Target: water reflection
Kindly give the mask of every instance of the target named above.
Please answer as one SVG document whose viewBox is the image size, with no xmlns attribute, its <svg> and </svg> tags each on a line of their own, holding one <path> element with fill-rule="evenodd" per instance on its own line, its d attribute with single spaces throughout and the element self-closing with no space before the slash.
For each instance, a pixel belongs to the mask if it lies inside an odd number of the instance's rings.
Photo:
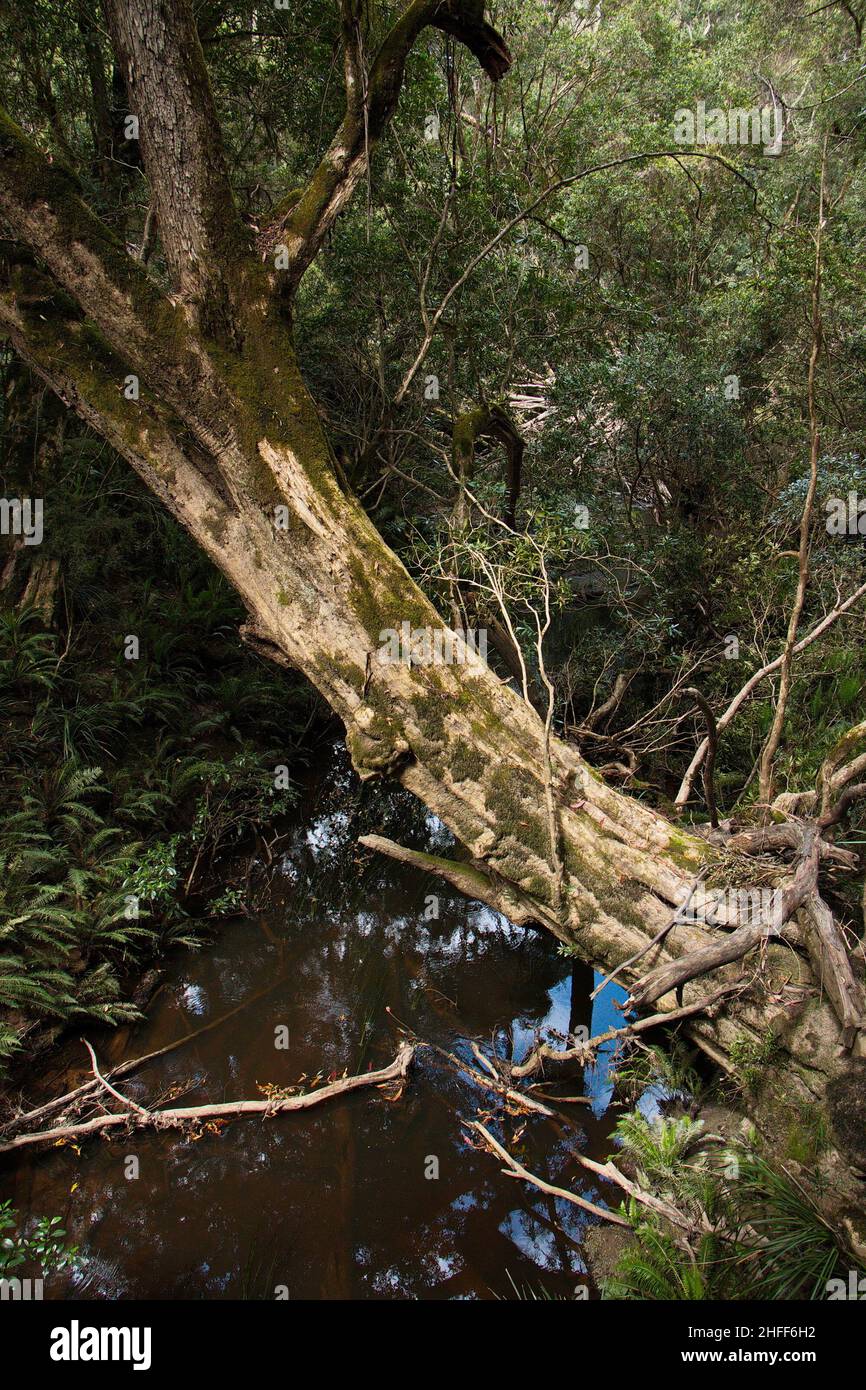
<svg viewBox="0 0 866 1390">
<path fill-rule="evenodd" d="M 0 1173 L 0 1197 L 10 1196 L 20 1210 L 59 1215 L 87 1256 L 80 1274 L 46 1281 L 46 1297 L 272 1298 L 279 1286 L 292 1298 L 513 1298 L 515 1286 L 570 1298 L 577 1282 L 588 1283 L 580 1248 L 588 1216 L 502 1175 L 495 1159 L 470 1147 L 460 1121 L 483 1109 L 500 1115 L 495 1101 L 428 1052 L 420 1055 L 413 1081 L 398 1103 L 364 1093 L 304 1115 L 240 1122 L 185 1142 L 172 1133 L 142 1133 L 30 1158 Z M 520 1060 L 535 1040 L 584 1024 L 596 1033 L 619 1019 L 616 988 L 605 989 L 590 1010 L 591 971 L 558 956 L 549 938 L 513 927 L 486 907 L 468 901 L 415 870 L 358 851 L 357 834 L 374 830 L 441 851 L 449 844 L 446 830 L 405 793 L 382 794 L 359 788 L 337 750 L 283 848 L 272 903 L 260 917 L 229 924 L 206 952 L 173 958 L 146 1025 L 95 1040 L 106 1063 L 153 1050 L 251 1000 L 241 1012 L 123 1083 L 129 1096 L 150 1103 L 182 1095 L 183 1103 L 258 1095 L 258 1087 L 382 1065 L 396 1050 L 395 1019 L 468 1060 L 470 1040 Z M 506 1120 L 503 1136 L 537 1174 L 602 1202 L 612 1199 L 588 1182 L 568 1151 L 575 1143 L 600 1158 L 610 1150 L 609 1059 L 603 1054 L 585 1076 L 592 1107 L 578 1112 L 583 1128 L 567 1137 L 545 1121 Z M 124 1176 L 130 1156 L 139 1158 L 137 1179 Z M 79 1047 L 66 1052 L 84 1076 Z"/>
</svg>

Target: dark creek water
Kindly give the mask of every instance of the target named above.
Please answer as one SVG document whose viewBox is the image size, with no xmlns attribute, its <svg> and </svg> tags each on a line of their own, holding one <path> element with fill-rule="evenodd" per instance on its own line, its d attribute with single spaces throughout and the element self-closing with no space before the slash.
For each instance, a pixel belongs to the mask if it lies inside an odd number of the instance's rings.
<svg viewBox="0 0 866 1390">
<path fill-rule="evenodd" d="M 0 1199 L 10 1197 L 23 1216 L 59 1215 L 83 1255 L 78 1270 L 46 1279 L 46 1298 L 273 1298 L 278 1287 L 290 1298 L 453 1298 L 574 1297 L 577 1284 L 593 1289 L 581 1251 L 588 1217 L 503 1174 L 496 1159 L 469 1146 L 460 1119 L 491 1113 L 493 1127 L 537 1174 L 605 1203 L 618 1199 L 594 1185 L 567 1152 L 574 1145 L 601 1159 L 611 1150 L 610 1084 L 604 1055 L 582 1080 L 591 1107 L 566 1107 L 578 1126 L 567 1135 L 545 1120 L 505 1120 L 495 1097 L 475 1087 L 428 1051 L 420 1054 L 404 1097 L 394 1103 L 369 1090 L 300 1114 L 239 1121 L 190 1141 L 171 1131 L 91 1140 L 77 1153 L 68 1146 L 0 1167 Z M 357 851 L 357 834 L 372 829 L 442 852 L 450 842 L 446 831 L 404 794 L 361 793 L 338 748 L 304 795 L 296 825 L 276 851 L 273 894 L 265 913 L 226 925 L 202 953 L 173 956 L 144 1023 L 122 1033 L 88 1030 L 104 1067 L 162 1046 L 245 1004 L 239 1013 L 118 1085 L 141 1104 L 182 1095 L 177 1104 L 261 1097 L 261 1084 L 295 1085 L 302 1076 L 364 1070 L 391 1061 L 399 1041 L 385 1006 L 423 1037 L 469 1059 L 469 1040 L 520 1060 L 536 1034 L 587 1024 L 595 1034 L 619 1018 L 610 988 L 590 1007 L 593 972 L 558 956 L 552 939 L 511 926 L 493 912 L 447 891 L 440 881 Z M 79 1043 L 64 1046 L 39 1090 L 47 1096 L 89 1074 Z M 288 1048 L 274 1047 L 278 1028 L 288 1029 Z M 126 1177 L 130 1155 L 138 1157 L 138 1178 Z M 582 1081 L 571 1078 L 562 1094 L 579 1094 Z"/>
</svg>

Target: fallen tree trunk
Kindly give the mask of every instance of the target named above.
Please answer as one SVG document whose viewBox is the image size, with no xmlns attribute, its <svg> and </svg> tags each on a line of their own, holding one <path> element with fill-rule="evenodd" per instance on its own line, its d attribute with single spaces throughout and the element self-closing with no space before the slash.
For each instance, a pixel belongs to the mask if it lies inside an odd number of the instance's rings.
<svg viewBox="0 0 866 1390">
<path fill-rule="evenodd" d="M 468 862 L 436 860 L 377 840 L 367 844 L 432 870 L 519 923 L 540 923 L 575 954 L 611 969 L 637 953 L 650 966 L 674 962 L 713 944 L 715 928 L 678 920 L 660 936 L 697 875 L 725 874 L 724 852 L 607 785 L 572 746 L 550 737 L 538 715 L 457 636 L 450 645 L 452 661 L 393 658 L 385 638 L 406 624 L 430 638 L 444 633 L 442 620 L 345 486 L 296 355 L 291 313 L 298 282 L 367 168 L 369 154 L 394 112 L 410 50 L 425 27 L 439 28 L 466 45 L 494 81 L 508 71 L 509 53 L 476 0 L 413 0 L 384 40 L 360 94 L 350 34 L 347 38 L 347 112 L 342 128 L 305 190 L 282 204 L 257 250 L 235 209 L 205 64 L 188 0 L 108 0 L 115 51 L 129 78 L 130 103 L 141 117 L 143 159 L 157 211 L 171 295 L 91 211 L 71 170 L 47 158 L 10 119 L 0 117 L 0 212 L 17 241 L 0 298 L 0 324 L 14 347 L 67 404 L 124 456 L 237 590 L 250 614 L 242 635 L 257 653 L 305 673 L 345 724 L 351 757 L 360 777 L 393 776 L 437 815 L 466 849 Z M 807 960 L 782 939 L 763 938 L 760 972 L 733 961 L 719 972 L 719 988 L 737 982 L 745 968 L 755 975 L 755 987 L 710 1018 L 688 1023 L 694 1040 L 729 1070 L 732 1048 L 773 1037 L 787 1054 L 782 1101 L 816 1100 L 848 1061 L 837 1052 L 844 1033 Z M 118 388 L 132 373 L 141 386 L 134 401 Z M 699 998 L 686 970 L 684 1003 Z M 551 849 L 550 800 L 554 802 L 557 849 Z"/>
</svg>

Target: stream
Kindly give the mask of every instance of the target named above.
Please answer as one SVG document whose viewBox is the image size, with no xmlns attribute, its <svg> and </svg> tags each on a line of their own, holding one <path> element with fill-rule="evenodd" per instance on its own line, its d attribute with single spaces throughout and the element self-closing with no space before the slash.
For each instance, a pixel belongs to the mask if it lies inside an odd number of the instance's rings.
<svg viewBox="0 0 866 1390">
<path fill-rule="evenodd" d="M 565 1095 L 585 1094 L 592 1105 L 563 1107 L 574 1127 L 564 1133 L 545 1119 L 501 1119 L 499 1101 L 427 1050 L 420 1053 L 401 1099 L 366 1090 L 299 1114 L 241 1120 L 188 1140 L 174 1131 L 144 1131 L 23 1156 L 0 1166 L 0 1200 L 10 1198 L 23 1218 L 57 1214 L 80 1252 L 77 1268 L 45 1279 L 44 1298 L 125 1299 L 573 1298 L 581 1285 L 596 1296 L 581 1247 L 592 1216 L 502 1174 L 496 1158 L 469 1145 L 460 1120 L 493 1114 L 493 1129 L 534 1173 L 604 1205 L 618 1206 L 617 1193 L 599 1187 L 568 1153 L 574 1145 L 599 1161 L 609 1155 L 617 1112 L 610 1107 L 609 1052 L 562 1088 Z M 319 769 L 307 779 L 288 833 L 275 850 L 267 910 L 222 925 L 200 953 L 172 952 L 145 1021 L 126 1030 L 87 1029 L 103 1069 L 174 1041 L 244 1005 L 234 1016 L 117 1084 L 138 1103 L 187 1105 L 226 1099 L 262 1099 L 262 1085 L 293 1086 L 315 1076 L 357 1072 L 389 1063 L 399 1047 L 397 1019 L 431 1042 L 472 1061 L 469 1041 L 520 1061 L 535 1039 L 586 1024 L 594 1035 L 620 1020 L 616 985 L 589 1004 L 594 971 L 559 955 L 552 937 L 513 926 L 485 906 L 468 901 L 437 879 L 358 849 L 357 835 L 374 830 L 431 852 L 447 853 L 452 841 L 444 827 L 403 790 L 360 788 L 340 742 L 322 748 Z M 76 1037 L 57 1050 L 27 1099 L 36 1102 L 89 1077 L 89 1062 Z"/>
</svg>

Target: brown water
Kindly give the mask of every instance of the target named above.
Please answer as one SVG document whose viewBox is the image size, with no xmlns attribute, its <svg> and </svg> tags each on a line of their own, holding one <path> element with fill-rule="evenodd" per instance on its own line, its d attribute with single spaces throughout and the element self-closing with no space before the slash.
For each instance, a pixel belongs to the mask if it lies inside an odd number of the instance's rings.
<svg viewBox="0 0 866 1390">
<path fill-rule="evenodd" d="M 302 1114 L 238 1121 L 192 1142 L 171 1131 L 92 1140 L 77 1153 L 68 1146 L 0 1167 L 0 1199 L 10 1197 L 23 1216 L 59 1215 L 83 1255 L 78 1270 L 46 1279 L 45 1298 L 274 1298 L 277 1290 L 291 1298 L 474 1298 L 575 1295 L 576 1285 L 593 1289 L 580 1249 L 589 1219 L 573 1207 L 503 1175 L 496 1159 L 469 1146 L 460 1120 L 489 1113 L 493 1128 L 534 1172 L 614 1206 L 617 1195 L 594 1186 L 567 1151 L 575 1145 L 600 1158 L 610 1151 L 610 1089 L 603 1055 L 582 1081 L 593 1107 L 563 1107 L 577 1127 L 567 1133 L 543 1119 L 503 1121 L 499 1103 L 428 1051 L 421 1053 L 403 1098 L 391 1104 L 377 1092 L 363 1092 Z M 421 1036 L 469 1059 L 469 1040 L 520 1060 L 538 1029 L 564 1032 L 582 1022 L 599 1032 L 612 1022 L 615 988 L 606 990 L 590 1011 L 591 970 L 560 957 L 549 937 L 513 927 L 490 910 L 448 891 L 439 880 L 357 851 L 357 835 L 373 828 L 420 847 L 447 851 L 448 833 L 406 794 L 361 791 L 337 746 L 323 753 L 324 768 L 305 794 L 295 827 L 283 843 L 269 908 L 257 917 L 228 924 L 202 953 L 173 955 L 145 1023 L 119 1033 L 88 1033 L 105 1065 L 149 1052 L 249 1001 L 234 1017 L 119 1084 L 129 1096 L 151 1104 L 179 1091 L 183 1104 L 260 1096 L 259 1084 L 295 1085 L 303 1074 L 366 1070 L 392 1059 L 400 1038 L 385 1006 Z M 69 1043 L 53 1065 L 55 1084 L 65 1087 L 88 1073 L 79 1043 Z M 288 1048 L 275 1048 L 275 1029 L 288 1028 Z M 129 1156 L 138 1158 L 139 1177 L 127 1178 Z M 581 1079 L 570 1079 L 562 1094 L 579 1094 Z"/>
</svg>

